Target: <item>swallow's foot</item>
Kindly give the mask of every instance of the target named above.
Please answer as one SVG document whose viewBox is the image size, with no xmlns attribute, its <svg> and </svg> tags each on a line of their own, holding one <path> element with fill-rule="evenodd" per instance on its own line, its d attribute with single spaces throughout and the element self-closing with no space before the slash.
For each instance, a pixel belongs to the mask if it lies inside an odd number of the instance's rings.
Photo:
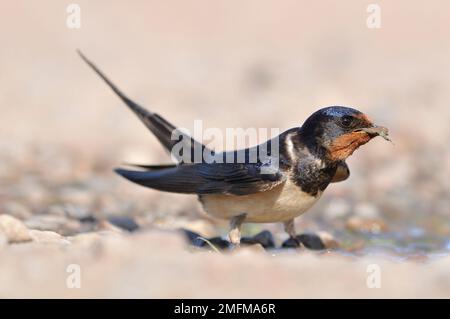
<svg viewBox="0 0 450 319">
<path fill-rule="evenodd" d="M 232 244 L 237 246 L 240 244 L 241 238 L 241 226 L 245 219 L 246 218 L 246 214 L 242 214 L 232 218 L 230 222 L 230 230 L 228 236 L 231 243 Z"/>
<path fill-rule="evenodd" d="M 285 232 L 290 236 L 288 237 L 295 239 L 296 237 L 296 233 L 295 229 L 294 218 L 283 223 Z"/>
<path fill-rule="evenodd" d="M 285 232 L 289 235 L 289 238 L 285 241 L 283 242 L 281 247 L 284 248 L 298 248 L 302 247 L 300 242 L 297 238 L 295 229 L 294 218 L 283 223 Z"/>
<path fill-rule="evenodd" d="M 240 245 L 241 238 L 241 234 L 240 229 L 234 228 L 232 229 L 231 229 L 228 235 L 229 239 L 231 244 L 236 246 Z"/>
</svg>

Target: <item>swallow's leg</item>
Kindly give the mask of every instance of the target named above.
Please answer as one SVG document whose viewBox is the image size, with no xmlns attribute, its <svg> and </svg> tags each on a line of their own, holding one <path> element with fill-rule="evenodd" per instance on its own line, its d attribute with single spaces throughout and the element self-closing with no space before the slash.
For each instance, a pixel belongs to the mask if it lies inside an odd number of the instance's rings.
<svg viewBox="0 0 450 319">
<path fill-rule="evenodd" d="M 240 244 L 241 236 L 241 226 L 246 217 L 246 214 L 240 214 L 242 215 L 235 216 L 231 219 L 230 224 L 230 230 L 228 235 L 229 237 L 230 242 L 235 245 L 239 245 Z"/>
<path fill-rule="evenodd" d="M 284 228 L 285 232 L 289 235 L 289 237 L 294 239 L 296 238 L 296 234 L 294 222 L 294 219 L 291 219 L 285 222 L 284 223 Z"/>
<path fill-rule="evenodd" d="M 289 236 L 289 240 L 288 238 L 284 243 L 283 241 L 282 247 L 293 248 L 300 248 L 302 245 L 296 234 L 294 222 L 294 218 L 285 222 L 284 223 L 284 229 Z"/>
</svg>

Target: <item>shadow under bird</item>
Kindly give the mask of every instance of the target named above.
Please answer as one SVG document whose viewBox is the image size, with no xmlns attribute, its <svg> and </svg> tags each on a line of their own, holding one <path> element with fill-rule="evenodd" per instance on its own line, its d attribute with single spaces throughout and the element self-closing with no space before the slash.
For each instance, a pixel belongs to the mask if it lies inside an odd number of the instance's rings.
<svg viewBox="0 0 450 319">
<path fill-rule="evenodd" d="M 306 212 L 320 197 L 329 184 L 346 180 L 350 173 L 345 160 L 359 147 L 378 135 L 389 141 L 388 131 L 385 127 L 377 126 L 364 114 L 356 109 L 340 106 L 332 106 L 320 109 L 307 118 L 301 127 L 295 127 L 260 145 L 245 150 L 220 153 L 223 159 L 236 158 L 238 152 L 244 155 L 244 162 L 207 162 L 202 158 L 200 162 L 184 161 L 180 157 L 177 164 L 157 165 L 135 165 L 142 170 L 115 169 L 117 173 L 129 180 L 140 185 L 162 191 L 197 195 L 205 211 L 213 217 L 230 220 L 229 238 L 231 243 L 236 245 L 240 243 L 240 227 L 245 222 L 260 223 L 283 222 L 285 230 L 291 238 L 296 238 L 294 218 Z M 130 99 L 121 91 L 90 61 L 80 52 L 78 52 L 83 60 L 96 72 L 157 138 L 169 152 L 179 142 L 187 142 L 190 150 L 189 158 L 194 158 L 195 149 L 209 150 L 202 144 L 181 132 L 179 139 L 172 139 L 173 133 L 179 130 L 159 115 L 145 109 Z M 249 160 L 255 148 L 269 150 L 263 160 L 259 151 L 256 160 Z M 273 145 L 278 145 L 276 150 L 271 149 Z"/>
</svg>

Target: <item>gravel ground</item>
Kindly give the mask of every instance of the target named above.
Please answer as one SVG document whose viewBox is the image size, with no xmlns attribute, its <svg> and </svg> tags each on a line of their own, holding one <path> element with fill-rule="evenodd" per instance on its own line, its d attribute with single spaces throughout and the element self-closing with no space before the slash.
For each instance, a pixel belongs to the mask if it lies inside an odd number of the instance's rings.
<svg viewBox="0 0 450 319">
<path fill-rule="evenodd" d="M 316 3 L 262 1 L 257 7 L 249 3 L 197 1 L 137 1 L 132 4 L 79 1 L 82 11 L 82 29 L 67 29 L 65 5 L 52 0 L 37 4 L 23 0 L 1 5 L 9 14 L 0 20 L 0 33 L 3 43 L 0 58 L 0 231 L 0 297 L 441 297 L 450 297 L 450 278 L 447 271 L 450 264 L 450 128 L 448 124 L 450 92 L 450 43 L 445 30 L 449 30 L 448 3 L 436 1 L 424 7 L 417 1 L 380 2 L 383 27 L 375 30 L 366 28 L 366 4 L 354 0 L 338 5 L 331 1 Z M 347 105 L 359 108 L 379 124 L 389 127 L 394 146 L 378 138 L 361 148 L 349 160 L 351 179 L 330 186 L 318 203 L 295 223 L 301 234 L 318 235 L 326 249 L 279 249 L 286 238 L 278 224 L 246 225 L 243 234 L 249 238 L 267 229 L 273 236 L 276 249 L 266 249 L 257 244 L 219 253 L 207 245 L 202 249 L 192 246 L 181 229 L 187 229 L 209 239 L 226 234 L 227 223 L 207 217 L 193 196 L 160 193 L 133 185 L 115 175 L 112 170 L 124 162 L 167 163 L 170 158 L 141 124 L 79 59 L 74 50 L 80 48 L 129 95 L 176 124 L 192 129 L 194 119 L 204 120 L 204 127 L 274 127 L 283 130 L 300 125 L 306 117 L 321 106 Z M 381 288 L 369 288 L 372 271 L 380 270 Z"/>
</svg>

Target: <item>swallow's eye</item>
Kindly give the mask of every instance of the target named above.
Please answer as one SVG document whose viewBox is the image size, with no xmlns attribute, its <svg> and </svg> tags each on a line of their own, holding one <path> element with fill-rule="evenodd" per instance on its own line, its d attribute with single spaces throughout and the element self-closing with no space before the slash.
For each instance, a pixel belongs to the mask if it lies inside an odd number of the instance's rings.
<svg viewBox="0 0 450 319">
<path fill-rule="evenodd" d="M 341 122 L 341 126 L 347 128 L 352 126 L 353 122 L 353 117 L 349 116 L 343 116 L 341 119 L 340 124 Z"/>
</svg>

